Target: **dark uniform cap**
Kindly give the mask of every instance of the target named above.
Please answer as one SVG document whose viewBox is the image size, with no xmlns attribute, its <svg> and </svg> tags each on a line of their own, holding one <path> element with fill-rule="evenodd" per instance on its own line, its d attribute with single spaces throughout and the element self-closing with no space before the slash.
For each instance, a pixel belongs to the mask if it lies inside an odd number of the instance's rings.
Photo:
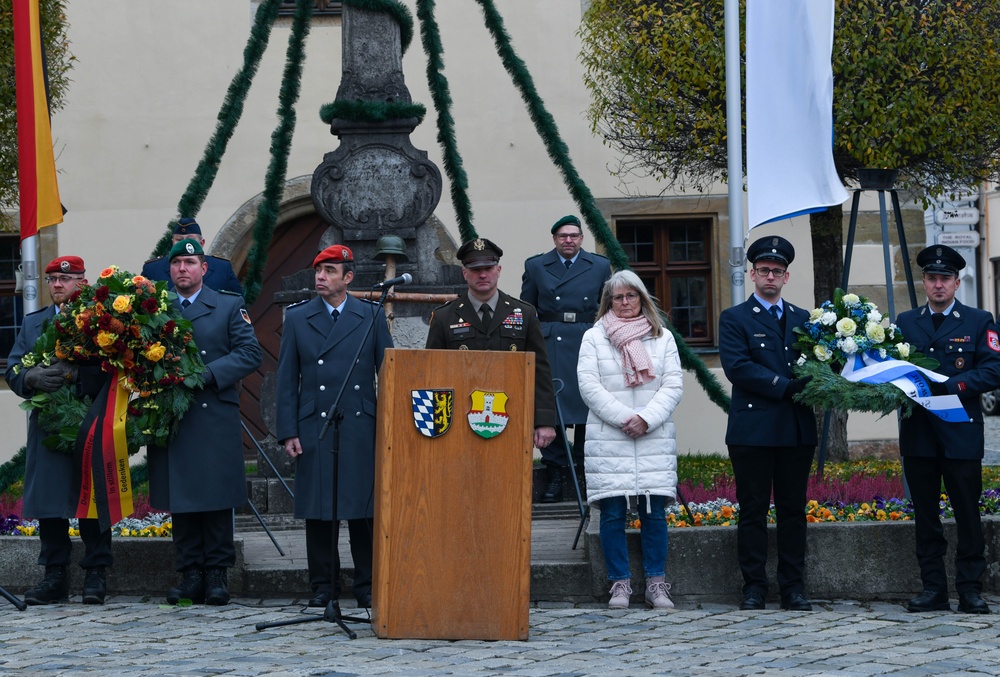
<svg viewBox="0 0 1000 677">
<path fill-rule="evenodd" d="M 204 255 L 204 251 L 201 245 L 197 240 L 191 239 L 184 239 L 174 244 L 171 248 L 168 259 L 170 261 L 179 256 L 191 256 Z"/>
<path fill-rule="evenodd" d="M 502 249 L 488 239 L 480 238 L 464 243 L 458 250 L 456 256 L 462 263 L 464 267 L 471 269 L 485 268 L 497 265 L 503 253 Z"/>
<path fill-rule="evenodd" d="M 551 234 L 555 234 L 558 229 L 566 225 L 574 225 L 582 229 L 582 225 L 578 217 L 571 215 L 567 215 L 558 220 L 551 228 Z"/>
<path fill-rule="evenodd" d="M 82 258 L 75 256 L 63 256 L 52 260 L 45 269 L 46 274 L 56 273 L 73 274 L 85 274 L 85 267 Z"/>
<path fill-rule="evenodd" d="M 918 253 L 916 261 L 925 273 L 931 273 L 951 275 L 957 276 L 962 269 L 967 265 L 965 259 L 956 251 L 950 247 L 938 244 L 926 248 Z"/>
<path fill-rule="evenodd" d="M 199 224 L 192 218 L 185 217 L 178 220 L 173 229 L 173 234 L 186 236 L 202 234 Z"/>
<path fill-rule="evenodd" d="M 312 266 L 314 268 L 322 263 L 336 263 L 353 262 L 353 251 L 345 245 L 341 244 L 337 244 L 326 248 L 320 252 L 314 259 Z"/>
<path fill-rule="evenodd" d="M 747 251 L 747 259 L 753 264 L 762 259 L 781 261 L 787 266 L 793 261 L 795 254 L 794 248 L 789 241 L 779 236 L 767 236 L 757 240 L 750 245 Z"/>
</svg>

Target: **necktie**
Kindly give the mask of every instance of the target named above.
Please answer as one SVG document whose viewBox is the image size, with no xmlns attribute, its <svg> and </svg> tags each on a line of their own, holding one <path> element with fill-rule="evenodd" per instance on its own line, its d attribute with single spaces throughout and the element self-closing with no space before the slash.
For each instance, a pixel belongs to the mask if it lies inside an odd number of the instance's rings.
<svg viewBox="0 0 1000 677">
<path fill-rule="evenodd" d="M 488 328 L 490 324 L 492 317 L 492 312 L 488 304 L 484 303 L 481 307 L 482 320 L 484 328 Z"/>
<path fill-rule="evenodd" d="M 776 305 L 772 305 L 769 309 L 769 312 L 776 322 L 780 322 L 778 308 Z"/>
<path fill-rule="evenodd" d="M 334 323 L 336 323 L 338 319 L 340 314 L 339 310 L 335 308 L 335 309 L 332 310 L 331 315 L 332 318 Z"/>
<path fill-rule="evenodd" d="M 931 317 L 935 330 L 939 330 L 944 321 L 945 317 L 944 313 L 933 313 Z"/>
<path fill-rule="evenodd" d="M 187 308 L 191 305 L 191 301 L 187 299 L 183 299 L 185 300 L 182 300 L 181 305 L 182 309 L 186 309 Z"/>
<path fill-rule="evenodd" d="M 565 259 L 564 264 L 568 271 L 573 263 L 571 260 L 566 260 Z"/>
</svg>

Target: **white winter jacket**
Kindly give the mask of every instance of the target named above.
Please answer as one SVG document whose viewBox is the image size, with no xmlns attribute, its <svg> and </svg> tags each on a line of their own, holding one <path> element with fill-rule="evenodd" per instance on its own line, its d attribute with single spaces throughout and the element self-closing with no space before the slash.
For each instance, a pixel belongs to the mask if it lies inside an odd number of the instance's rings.
<svg viewBox="0 0 1000 677">
<path fill-rule="evenodd" d="M 602 499 L 615 496 L 644 496 L 655 495 L 676 498 L 677 470 L 675 431 L 671 415 L 682 397 L 682 374 L 675 340 L 667 329 L 660 338 L 645 337 L 642 342 L 650 355 L 656 376 L 653 381 L 634 387 L 625 386 L 621 355 L 607 337 L 599 320 L 583 337 L 578 364 L 580 394 L 589 409 L 586 433 L 585 462 L 588 502 L 596 503 Z M 632 440 L 621 431 L 622 422 L 636 412 L 649 424 L 647 434 Z"/>
</svg>

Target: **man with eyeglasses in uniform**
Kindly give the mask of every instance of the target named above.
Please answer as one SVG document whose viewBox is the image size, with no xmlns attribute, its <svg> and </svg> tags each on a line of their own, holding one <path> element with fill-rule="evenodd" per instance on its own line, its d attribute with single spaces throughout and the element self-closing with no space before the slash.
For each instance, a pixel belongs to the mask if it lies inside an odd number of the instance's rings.
<svg viewBox="0 0 1000 677">
<path fill-rule="evenodd" d="M 791 397 L 804 389 L 809 379 L 793 377 L 792 368 L 798 357 L 793 329 L 809 320 L 809 312 L 793 306 L 782 298 L 782 289 L 789 279 L 788 267 L 794 258 L 794 248 L 785 238 L 767 235 L 751 244 L 747 251 L 755 291 L 745 303 L 724 310 L 720 316 L 720 357 L 726 376 L 733 383 L 726 440 L 735 477 L 740 516 L 737 532 L 738 560 L 744 580 L 742 610 L 764 610 L 768 587 L 766 568 L 768 544 L 768 514 L 773 490 L 777 527 L 777 579 L 782 610 L 810 611 L 812 606 L 804 594 L 806 535 L 805 507 L 807 482 L 817 440 L 815 416 L 811 408 L 794 402 Z"/>
<path fill-rule="evenodd" d="M 38 519 L 40 547 L 38 563 L 46 568 L 44 578 L 24 595 L 25 602 L 32 605 L 66 602 L 69 595 L 69 580 L 67 568 L 71 558 L 71 543 L 69 535 L 69 519 L 75 516 L 75 496 L 73 455 L 49 449 L 42 441 L 46 436 L 39 423 L 39 413 L 36 408 L 29 416 L 26 450 L 23 507 L 24 517 Z M 18 396 L 28 399 L 39 393 L 53 393 L 68 383 L 74 384 L 77 397 L 98 395 L 107 377 L 98 366 L 79 366 L 59 360 L 48 366 L 40 365 L 24 368 L 22 361 L 25 354 L 30 353 L 49 322 L 55 319 L 80 285 L 87 285 L 83 260 L 76 256 L 62 256 L 51 261 L 45 269 L 45 279 L 53 304 L 25 316 L 14 346 L 8 358 L 5 381 Z M 82 595 L 83 604 L 103 604 L 106 596 L 106 568 L 112 565 L 111 530 L 101 531 L 97 519 L 79 519 L 79 529 L 85 550 L 80 566 L 86 570 Z"/>
<path fill-rule="evenodd" d="M 583 334 L 594 325 L 603 285 L 611 275 L 610 261 L 605 257 L 583 250 L 584 234 L 580 220 L 572 214 L 561 218 L 551 227 L 554 249 L 527 259 L 522 279 L 521 299 L 537 308 L 553 378 L 562 380 L 563 388 L 558 397 L 564 425 L 574 429 L 572 454 L 576 472 L 582 488 L 585 435 L 588 410 L 579 393 L 577 366 Z M 541 460 L 546 469 L 546 485 L 540 500 L 545 504 L 562 501 L 564 486 L 564 473 L 569 467 L 562 427 L 557 426 L 554 443 L 541 449 Z"/>
</svg>

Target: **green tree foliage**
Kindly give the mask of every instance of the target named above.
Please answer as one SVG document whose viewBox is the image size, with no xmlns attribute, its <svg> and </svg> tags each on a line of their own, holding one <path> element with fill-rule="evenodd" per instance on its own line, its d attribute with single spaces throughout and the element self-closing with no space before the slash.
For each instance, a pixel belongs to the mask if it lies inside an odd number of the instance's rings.
<svg viewBox="0 0 1000 677">
<path fill-rule="evenodd" d="M 957 186 L 972 185 L 1000 175 L 1000 0 L 837 0 L 833 51 L 835 159 L 842 180 L 854 180 L 860 167 L 901 169 L 900 185 L 925 196 L 945 193 Z M 648 173 L 675 185 L 699 188 L 727 177 L 723 0 L 593 0 L 580 30 L 586 84 L 593 96 L 588 116 L 595 131 L 623 155 L 620 173 Z"/>
<path fill-rule="evenodd" d="M 11 229 L 13 222 L 9 213 L 16 208 L 18 201 L 17 136 L 16 113 L 12 0 L 0 0 L 0 230 Z M 67 33 L 68 27 L 65 11 L 67 0 L 40 0 L 40 19 L 49 81 L 50 115 L 61 109 L 65 106 L 70 79 L 69 74 L 75 59 L 70 52 L 70 45 Z M 54 141 L 59 135 L 56 127 L 53 131 Z"/>
</svg>

